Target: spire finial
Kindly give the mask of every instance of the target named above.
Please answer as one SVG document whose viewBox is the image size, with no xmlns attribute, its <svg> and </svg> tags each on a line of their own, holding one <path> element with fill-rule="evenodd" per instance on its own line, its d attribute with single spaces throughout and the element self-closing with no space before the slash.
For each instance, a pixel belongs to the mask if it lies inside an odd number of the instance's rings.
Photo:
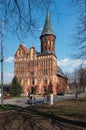
<svg viewBox="0 0 86 130">
<path fill-rule="evenodd" d="M 47 9 L 46 19 L 47 17 L 48 21 L 50 19 L 49 10 Z"/>
</svg>

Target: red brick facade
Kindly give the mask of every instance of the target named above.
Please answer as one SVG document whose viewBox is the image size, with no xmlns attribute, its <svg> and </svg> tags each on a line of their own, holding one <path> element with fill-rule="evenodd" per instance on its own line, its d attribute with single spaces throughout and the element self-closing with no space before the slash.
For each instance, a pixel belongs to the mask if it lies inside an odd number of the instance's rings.
<svg viewBox="0 0 86 130">
<path fill-rule="evenodd" d="M 46 32 L 42 32 L 42 35 L 40 36 L 41 44 L 41 51 L 40 53 L 35 50 L 35 47 L 32 47 L 28 50 L 26 47 L 21 44 L 20 44 L 18 49 L 14 57 L 14 75 L 16 76 L 23 87 L 24 92 L 26 95 L 29 89 L 32 94 L 35 89 L 35 92 L 39 94 L 43 94 L 45 92 L 51 93 L 55 94 L 65 92 L 65 91 L 67 87 L 67 80 L 64 75 L 58 74 L 58 70 L 57 59 L 55 53 L 55 40 L 56 36 L 51 33 L 52 34 L 46 34 Z"/>
</svg>

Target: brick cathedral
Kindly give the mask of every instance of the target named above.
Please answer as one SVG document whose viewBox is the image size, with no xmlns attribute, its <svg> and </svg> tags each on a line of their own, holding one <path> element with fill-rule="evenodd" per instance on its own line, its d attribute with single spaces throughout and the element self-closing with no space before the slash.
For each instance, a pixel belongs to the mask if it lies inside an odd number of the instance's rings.
<svg viewBox="0 0 86 130">
<path fill-rule="evenodd" d="M 49 13 L 48 11 L 46 17 L 46 18 L 43 30 L 40 37 L 40 43 L 41 51 L 39 52 L 37 52 L 33 46 L 29 49 L 28 49 L 22 44 L 20 44 L 18 49 L 14 57 L 14 74 L 18 79 L 20 83 L 23 87 L 23 90 L 26 95 L 29 90 L 32 94 L 34 91 L 38 94 L 49 93 L 57 94 L 62 93 L 64 93 L 67 88 L 67 79 L 62 70 L 58 65 L 57 56 L 56 58 L 55 49 L 55 41 L 56 37 L 52 29 Z"/>
</svg>

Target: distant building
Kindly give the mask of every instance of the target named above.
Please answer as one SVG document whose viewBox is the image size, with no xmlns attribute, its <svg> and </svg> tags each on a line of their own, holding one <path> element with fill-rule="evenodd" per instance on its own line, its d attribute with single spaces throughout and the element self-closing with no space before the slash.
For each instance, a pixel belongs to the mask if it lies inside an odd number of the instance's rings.
<svg viewBox="0 0 86 130">
<path fill-rule="evenodd" d="M 55 52 L 55 41 L 56 37 L 52 29 L 51 23 L 50 20 L 49 12 L 47 12 L 46 18 L 44 26 L 42 33 L 40 37 L 41 45 L 41 52 L 37 52 L 33 46 L 28 50 L 24 45 L 20 44 L 18 49 L 14 57 L 14 75 L 16 76 L 23 87 L 24 93 L 26 94 L 29 90 L 32 94 L 34 91 L 39 94 L 48 93 L 58 94 L 59 93 L 64 93 L 67 87 L 67 79 L 64 74 L 62 70 L 58 67 L 57 58 Z"/>
</svg>

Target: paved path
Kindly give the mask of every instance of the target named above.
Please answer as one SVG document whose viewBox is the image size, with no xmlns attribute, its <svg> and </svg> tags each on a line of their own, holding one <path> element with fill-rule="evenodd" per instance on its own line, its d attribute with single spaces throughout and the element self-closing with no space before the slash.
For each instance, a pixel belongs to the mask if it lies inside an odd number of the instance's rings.
<svg viewBox="0 0 86 130">
<path fill-rule="evenodd" d="M 12 99 L 6 99 L 4 100 L 4 104 L 8 104 L 20 106 L 25 107 L 29 106 L 28 101 L 28 97 L 24 98 L 20 98 Z M 58 95 L 54 96 L 54 101 L 59 101 L 64 100 L 75 99 L 75 95 L 71 95 L 57 96 Z M 40 102 L 41 101 L 45 98 L 40 95 L 36 95 L 36 101 Z M 79 95 L 77 96 L 79 97 L 86 97 L 86 94 L 81 94 Z M 1 105 L 1 101 L 0 99 L 0 103 Z"/>
<path fill-rule="evenodd" d="M 14 99 L 6 99 L 4 100 L 4 104 L 8 104 L 15 105 L 23 107 L 27 107 L 28 105 L 28 98 L 18 98 Z"/>
<path fill-rule="evenodd" d="M 18 106 L 25 107 L 29 106 L 28 101 L 29 100 L 27 96 L 26 98 L 18 98 L 12 99 L 14 98 L 10 99 L 6 99 L 3 101 L 5 105 L 6 104 L 17 105 Z M 35 98 L 36 96 L 36 101 L 43 100 L 43 97 L 40 95 L 36 95 Z M 1 101 L 0 99 L 0 103 L 1 105 Z M 33 97 L 34 97 L 34 96 L 33 95 Z"/>
</svg>

